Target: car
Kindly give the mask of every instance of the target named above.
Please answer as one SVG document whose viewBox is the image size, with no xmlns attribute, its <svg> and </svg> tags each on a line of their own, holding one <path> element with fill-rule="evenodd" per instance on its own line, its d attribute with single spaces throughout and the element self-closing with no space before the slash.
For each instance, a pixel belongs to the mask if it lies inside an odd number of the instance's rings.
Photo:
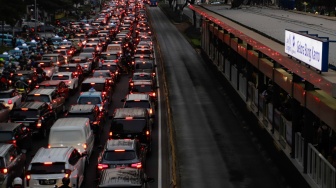
<svg viewBox="0 0 336 188">
<path fill-rule="evenodd" d="M 127 167 L 121 167 L 119 168 L 107 169 L 103 170 L 99 179 L 98 186 L 96 187 L 101 188 L 120 188 L 120 184 L 124 187 L 133 188 L 131 187 L 137 188 L 135 187 L 142 188 L 149 188 L 149 183 L 155 182 L 153 178 L 149 178 L 142 169 L 138 169 Z"/>
<path fill-rule="evenodd" d="M 127 94 L 125 98 L 120 101 L 123 102 L 124 102 L 123 107 L 124 108 L 146 108 L 152 120 L 152 124 L 154 123 L 155 111 L 155 105 L 151 98 L 148 94 Z"/>
<path fill-rule="evenodd" d="M 14 178 L 23 176 L 25 167 L 26 160 L 26 156 L 25 151 L 19 150 L 18 148 L 11 144 L 0 144 L 0 187 L 11 187 L 13 182 Z"/>
<path fill-rule="evenodd" d="M 64 56 L 58 53 L 47 53 L 49 54 L 45 54 L 43 55 L 41 60 L 48 60 L 52 62 L 53 64 L 58 66 L 61 65 L 66 64 L 66 59 L 63 57 Z"/>
<path fill-rule="evenodd" d="M 103 70 L 109 70 L 112 74 L 114 79 L 116 79 L 113 81 L 118 82 L 120 79 L 121 75 L 121 71 L 119 66 L 118 63 L 113 60 L 104 60 L 100 69 Z"/>
<path fill-rule="evenodd" d="M 54 187 L 55 185 L 59 187 L 62 185 L 62 178 L 67 177 L 70 179 L 70 183 L 72 187 L 80 187 L 84 179 L 84 173 L 86 157 L 86 154 L 80 154 L 75 148 L 71 147 L 65 147 L 47 148 L 41 147 L 36 153 L 29 164 L 24 178 L 24 184 L 25 188 L 42 187 Z"/>
<path fill-rule="evenodd" d="M 57 71 L 56 64 L 55 64 L 50 60 L 38 60 L 37 59 L 36 64 L 40 66 L 46 74 L 47 79 L 50 79 L 53 74 Z M 36 72 L 36 69 L 35 70 Z"/>
<path fill-rule="evenodd" d="M 9 113 L 12 111 L 9 109 L 10 108 L 6 106 L 2 103 L 0 103 L 0 122 L 8 122 L 9 118 Z"/>
<path fill-rule="evenodd" d="M 114 79 L 115 80 L 113 77 L 113 74 L 108 70 L 94 70 L 92 76 L 93 77 L 101 78 L 105 78 L 107 79 L 109 84 L 110 84 L 110 86 L 114 87 L 115 85 Z"/>
<path fill-rule="evenodd" d="M 23 102 L 18 106 L 12 109 L 9 116 L 10 120 L 10 122 L 15 123 L 22 123 L 23 125 L 31 130 L 33 134 L 33 136 L 38 135 L 42 136 L 43 137 L 47 137 L 47 133 L 49 132 L 50 128 L 55 121 L 56 119 L 56 113 L 49 109 L 49 105 L 47 103 L 43 102 Z"/>
<path fill-rule="evenodd" d="M 79 85 L 79 81 L 78 79 L 73 72 L 56 72 L 58 73 L 54 73 L 51 77 L 51 80 L 63 80 L 67 85 L 72 92 L 74 92 L 78 89 Z"/>
<path fill-rule="evenodd" d="M 116 108 L 113 114 L 108 118 L 112 119 L 109 134 L 109 139 L 139 139 L 140 143 L 146 148 L 147 152 L 151 152 L 151 139 L 152 141 L 151 134 L 152 134 L 151 129 L 151 124 L 150 117 L 146 108 Z"/>
<path fill-rule="evenodd" d="M 156 66 L 154 61 L 152 60 L 143 60 L 139 59 L 139 60 L 134 61 L 134 65 L 133 65 L 134 67 L 133 68 L 134 72 L 147 72 L 152 74 L 152 76 L 155 76 L 156 74 L 156 69 L 155 71 Z"/>
<path fill-rule="evenodd" d="M 157 101 L 157 96 L 156 92 L 157 88 L 152 81 L 135 81 L 137 82 L 133 82 L 133 84 L 130 89 L 129 93 L 133 94 L 142 93 L 149 94 L 152 100 L 153 101 L 154 101 L 156 105 Z"/>
<path fill-rule="evenodd" d="M 90 91 L 85 92 L 81 92 L 77 100 L 77 104 L 91 104 L 96 105 L 98 106 L 100 111 L 105 113 L 106 115 L 109 104 L 106 97 L 103 93 L 104 92 L 96 91 L 95 89 L 91 89 Z"/>
<path fill-rule="evenodd" d="M 155 87 L 156 83 L 155 85 L 156 81 L 156 78 L 155 80 L 156 76 L 155 78 L 151 73 L 147 72 L 134 72 L 132 75 L 132 76 L 129 81 L 129 90 L 131 90 L 131 89 L 134 84 L 134 82 L 138 82 L 141 81 L 139 82 L 146 81 L 153 82 Z"/>
<path fill-rule="evenodd" d="M 17 90 L 13 88 L 14 89 L 2 90 L 0 92 L 0 103 L 2 103 L 11 110 L 13 109 L 13 107 L 20 105 L 22 101 L 22 96 Z"/>
<path fill-rule="evenodd" d="M 47 80 L 40 83 L 36 87 L 36 88 L 43 89 L 55 89 L 58 95 L 63 96 L 65 99 L 66 101 L 69 97 L 69 88 L 64 81 L 60 80 Z"/>
<path fill-rule="evenodd" d="M 95 139 L 97 143 L 98 142 L 101 136 L 104 126 L 105 122 L 106 122 L 105 118 L 105 114 L 102 112 L 100 110 L 98 106 L 93 104 L 74 104 L 69 107 L 69 109 L 65 115 L 65 117 L 86 117 L 90 119 L 90 125 L 95 135 Z"/>
<path fill-rule="evenodd" d="M 79 64 L 82 68 L 84 72 L 84 74 L 88 75 L 92 73 L 93 68 L 92 65 L 92 61 L 90 61 L 87 57 L 83 56 L 73 56 L 70 61 L 70 63 L 74 63 Z"/>
<path fill-rule="evenodd" d="M 55 89 L 44 89 L 40 88 L 42 89 L 35 89 L 28 93 L 25 100 L 27 102 L 35 101 L 40 102 L 46 102 L 49 106 L 50 110 L 54 111 L 57 114 L 63 112 L 65 112 L 66 108 L 65 107 L 65 97 L 61 96 Z"/>
<path fill-rule="evenodd" d="M 12 75 L 9 81 L 9 85 L 12 86 L 17 87 L 17 83 L 18 81 L 22 82 L 21 81 L 27 85 L 27 92 L 28 92 L 33 89 L 34 89 L 38 82 L 38 77 L 37 73 L 32 70 L 18 70 Z"/>
<path fill-rule="evenodd" d="M 31 150 L 33 145 L 32 144 L 32 134 L 31 130 L 22 123 L 0 123 L 0 143 L 7 143 L 12 144 L 17 147 L 21 149 Z"/>
<path fill-rule="evenodd" d="M 98 158 L 97 173 L 98 177 L 101 174 L 102 170 L 109 168 L 128 167 L 139 169 L 145 169 L 146 165 L 146 148 L 142 146 L 140 142 L 136 139 L 112 139 L 107 141 L 101 153 L 100 153 Z"/>
<path fill-rule="evenodd" d="M 113 91 L 111 85 L 108 80 L 109 79 L 104 78 L 90 77 L 91 78 L 87 78 L 82 82 L 81 89 L 82 92 L 88 91 L 92 88 L 103 93 L 104 97 L 108 100 L 107 102 L 111 103 L 112 101 L 112 97 Z"/>
<path fill-rule="evenodd" d="M 78 77 L 78 80 L 80 84 L 84 79 L 84 73 L 83 69 L 79 64 L 75 63 L 70 63 L 63 65 L 59 66 L 58 71 L 61 72 L 73 72 L 75 77 Z"/>
</svg>

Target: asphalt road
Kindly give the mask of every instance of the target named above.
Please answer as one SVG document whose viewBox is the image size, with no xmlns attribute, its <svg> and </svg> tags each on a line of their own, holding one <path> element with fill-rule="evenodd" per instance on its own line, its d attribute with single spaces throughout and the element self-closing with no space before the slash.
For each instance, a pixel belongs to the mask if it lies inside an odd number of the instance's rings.
<svg viewBox="0 0 336 188">
<path fill-rule="evenodd" d="M 222 188 L 249 187 L 270 188 L 290 187 L 288 182 L 283 178 L 278 169 L 262 148 L 258 143 L 251 132 L 247 131 L 250 121 L 241 116 L 239 111 L 232 102 L 227 92 L 229 91 L 217 77 L 201 57 L 191 46 L 183 36 L 165 16 L 158 7 L 152 7 L 149 9 L 152 19 L 153 30 L 156 34 L 162 55 L 163 63 L 166 74 L 169 93 L 169 98 L 173 119 L 172 119 L 174 130 L 176 134 L 176 145 L 177 149 L 176 154 L 178 161 L 177 172 L 180 182 L 182 188 L 194 188 L 215 187 Z"/>
</svg>

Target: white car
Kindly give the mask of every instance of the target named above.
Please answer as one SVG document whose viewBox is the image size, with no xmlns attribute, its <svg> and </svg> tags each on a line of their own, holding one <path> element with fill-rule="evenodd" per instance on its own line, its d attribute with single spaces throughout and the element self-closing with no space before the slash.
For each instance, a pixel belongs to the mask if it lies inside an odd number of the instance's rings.
<svg viewBox="0 0 336 188">
<path fill-rule="evenodd" d="M 13 107 L 19 106 L 21 103 L 22 97 L 23 96 L 14 89 L 10 89 L 8 90 L 4 90 L 0 91 L 0 102 L 1 102 L 12 111 Z"/>
<path fill-rule="evenodd" d="M 79 84 L 78 77 L 75 76 L 73 72 L 57 72 L 52 75 L 51 80 L 62 80 L 66 83 L 69 88 L 69 89 L 73 91 L 78 89 Z"/>
<path fill-rule="evenodd" d="M 84 174 L 86 159 L 86 154 L 80 154 L 75 148 L 71 147 L 63 147 L 49 148 L 41 147 L 34 156 L 27 169 L 26 174 L 24 179 L 24 183 L 26 188 L 37 188 L 35 187 L 44 188 L 42 187 L 48 188 L 55 187 L 55 185 L 59 187 L 62 185 L 62 179 L 67 176 L 70 180 L 70 185 L 74 187 L 80 187 L 84 179 L 85 172 Z"/>
</svg>

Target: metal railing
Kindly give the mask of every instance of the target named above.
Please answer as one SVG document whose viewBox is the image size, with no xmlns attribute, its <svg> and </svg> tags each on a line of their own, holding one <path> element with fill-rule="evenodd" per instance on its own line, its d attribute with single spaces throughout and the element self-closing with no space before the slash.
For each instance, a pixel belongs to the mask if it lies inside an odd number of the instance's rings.
<svg viewBox="0 0 336 188">
<path fill-rule="evenodd" d="M 308 150 L 307 154 L 308 156 L 307 173 L 315 182 L 321 188 L 335 188 L 335 168 L 330 164 L 328 160 L 324 158 L 322 154 L 311 144 L 309 142 L 308 146 Z"/>
<path fill-rule="evenodd" d="M 295 137 L 295 158 L 298 163 L 303 167 L 303 163 L 304 151 L 304 138 L 302 137 L 300 132 L 296 132 Z"/>
</svg>

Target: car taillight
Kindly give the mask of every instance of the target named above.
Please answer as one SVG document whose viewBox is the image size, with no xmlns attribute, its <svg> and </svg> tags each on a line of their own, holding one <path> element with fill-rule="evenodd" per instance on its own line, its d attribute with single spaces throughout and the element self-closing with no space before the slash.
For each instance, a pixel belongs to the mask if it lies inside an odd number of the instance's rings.
<svg viewBox="0 0 336 188">
<path fill-rule="evenodd" d="M 28 83 L 31 83 L 33 81 L 29 80 L 28 79 Z"/>
<path fill-rule="evenodd" d="M 64 176 L 65 178 L 69 178 L 71 174 L 71 170 L 67 169 L 65 171 L 65 175 Z"/>
<path fill-rule="evenodd" d="M 148 136 L 150 134 L 148 130 L 147 129 L 146 134 Z"/>
<path fill-rule="evenodd" d="M 7 168 L 3 168 L 2 170 L 1 168 L 1 173 L 6 174 L 8 173 L 8 169 Z"/>
<path fill-rule="evenodd" d="M 43 118 L 39 118 L 36 126 L 39 127 L 43 126 L 42 125 L 42 122 L 44 118 L 42 117 Z"/>
<path fill-rule="evenodd" d="M 12 104 L 12 100 L 10 98 L 8 101 L 8 104 Z"/>
<path fill-rule="evenodd" d="M 82 148 L 87 149 L 87 144 L 85 143 L 81 145 L 84 147 Z"/>
<path fill-rule="evenodd" d="M 29 171 L 25 173 L 27 174 L 25 176 L 26 182 L 26 186 L 28 187 L 29 186 L 29 182 L 31 178 L 30 172 Z"/>
<path fill-rule="evenodd" d="M 142 166 L 141 162 L 137 163 L 131 164 L 131 167 L 136 168 L 141 168 Z"/>
<path fill-rule="evenodd" d="M 108 165 L 106 164 L 98 164 L 98 169 L 101 170 L 108 168 Z"/>
<path fill-rule="evenodd" d="M 153 110 L 151 109 L 149 109 L 149 114 L 152 114 L 153 112 Z"/>
<path fill-rule="evenodd" d="M 109 135 L 111 138 L 113 134 L 112 130 L 110 133 L 109 131 Z"/>
<path fill-rule="evenodd" d="M 50 148 L 51 148 L 51 145 L 49 143 L 47 147 Z"/>
</svg>

